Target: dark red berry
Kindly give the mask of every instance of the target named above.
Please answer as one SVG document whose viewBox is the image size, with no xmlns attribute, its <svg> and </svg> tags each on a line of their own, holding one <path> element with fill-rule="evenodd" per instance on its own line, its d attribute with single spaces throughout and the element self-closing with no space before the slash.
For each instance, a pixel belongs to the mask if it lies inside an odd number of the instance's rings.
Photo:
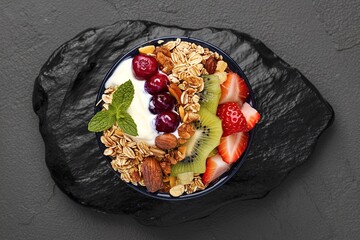
<svg viewBox="0 0 360 240">
<path fill-rule="evenodd" d="M 139 54 L 134 57 L 132 61 L 132 66 L 135 77 L 140 80 L 144 80 L 148 79 L 158 71 L 158 64 L 155 58 L 154 57 L 142 54 Z"/>
<path fill-rule="evenodd" d="M 156 114 L 167 111 L 169 111 L 173 110 L 176 101 L 171 95 L 167 93 L 162 93 L 164 94 L 157 94 L 152 97 L 149 104 L 149 109 L 151 113 Z"/>
<path fill-rule="evenodd" d="M 178 114 L 174 112 L 170 111 L 166 112 L 165 112 L 158 114 L 155 120 L 155 122 L 156 130 L 160 132 L 170 133 L 175 131 L 177 128 L 180 122 L 180 118 Z"/>
<path fill-rule="evenodd" d="M 168 90 L 168 86 L 170 83 L 170 82 L 167 76 L 163 74 L 160 73 L 156 73 L 156 74 L 152 76 L 145 82 L 145 86 L 144 87 L 147 92 L 152 95 L 163 92 L 165 92 Z"/>
</svg>

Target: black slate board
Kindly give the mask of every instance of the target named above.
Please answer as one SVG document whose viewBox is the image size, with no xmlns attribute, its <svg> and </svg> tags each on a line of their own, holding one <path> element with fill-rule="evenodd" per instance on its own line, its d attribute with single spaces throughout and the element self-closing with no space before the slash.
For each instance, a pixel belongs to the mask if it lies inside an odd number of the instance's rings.
<svg viewBox="0 0 360 240">
<path fill-rule="evenodd" d="M 35 82 L 33 97 L 33 107 L 40 120 L 40 131 L 46 144 L 46 163 L 57 186 L 65 193 L 77 202 L 102 212 L 132 214 L 141 223 L 149 225 L 165 225 L 188 221 L 206 216 L 216 209 L 236 199 L 248 199 L 262 197 L 282 182 L 288 173 L 308 159 L 320 135 L 333 121 L 334 113 L 331 107 L 322 97 L 315 87 L 297 70 L 291 67 L 276 55 L 261 42 L 246 34 L 226 29 L 205 28 L 201 29 L 186 29 L 141 21 L 122 21 L 109 26 L 84 31 L 58 48 L 44 65 Z M 174 35 L 198 38 L 214 44 L 229 54 L 241 67 L 249 79 L 254 92 L 258 110 L 262 116 L 251 150 L 244 164 L 236 175 L 221 188 L 201 198 L 187 201 L 169 202 L 144 197 L 124 184 L 110 168 L 99 150 L 95 134 L 87 132 L 87 124 L 92 115 L 97 92 L 102 80 L 114 61 L 135 46 L 150 39 Z"/>
</svg>

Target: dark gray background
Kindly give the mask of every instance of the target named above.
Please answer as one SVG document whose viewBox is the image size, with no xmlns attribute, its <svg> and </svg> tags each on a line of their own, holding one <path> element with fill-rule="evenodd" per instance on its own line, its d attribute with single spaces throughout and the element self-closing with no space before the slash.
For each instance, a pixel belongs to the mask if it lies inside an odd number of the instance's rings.
<svg viewBox="0 0 360 240">
<path fill-rule="evenodd" d="M 360 239 L 360 187 L 359 183 L 360 167 L 359 111 L 360 85 L 360 1 L 356 0 L 312 0 L 287 0 L 265 1 L 258 0 L 194 1 L 168 0 L 164 1 L 68 0 L 0 0 L 0 77 L 1 81 L 0 130 L 0 239 L 242 239 Z M 44 144 L 38 130 L 38 120 L 32 109 L 31 99 L 33 83 L 42 65 L 58 46 L 86 28 L 108 24 L 125 19 L 141 19 L 194 28 L 209 26 L 231 28 L 248 33 L 260 39 L 286 61 L 307 76 L 334 108 L 336 115 L 335 123 L 321 138 L 311 158 L 302 166 L 291 173 L 285 182 L 263 199 L 247 201 L 238 201 L 222 208 L 207 218 L 171 227 L 158 228 L 142 226 L 126 215 L 106 215 L 94 212 L 73 202 L 55 186 L 47 170 L 44 160 Z"/>
</svg>

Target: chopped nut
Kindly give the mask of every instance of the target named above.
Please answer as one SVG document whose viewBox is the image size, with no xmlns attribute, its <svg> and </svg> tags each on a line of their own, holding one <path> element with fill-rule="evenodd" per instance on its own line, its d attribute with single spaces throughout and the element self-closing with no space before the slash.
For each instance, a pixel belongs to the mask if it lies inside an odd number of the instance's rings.
<svg viewBox="0 0 360 240">
<path fill-rule="evenodd" d="M 195 132 L 195 128 L 190 124 L 182 124 L 178 129 L 178 133 L 180 138 L 187 139 L 188 139 L 192 136 L 193 136 Z"/>
<path fill-rule="evenodd" d="M 185 144 L 186 143 L 188 139 L 180 138 L 179 137 L 179 141 L 178 141 L 180 145 L 183 144 Z"/>
<path fill-rule="evenodd" d="M 166 57 L 170 58 L 171 56 L 171 54 L 170 49 L 169 49 L 164 46 L 160 47 L 156 47 L 156 53 L 160 53 L 159 52 L 163 53 Z"/>
<path fill-rule="evenodd" d="M 168 57 L 162 52 L 157 52 L 156 57 L 157 61 L 159 62 L 160 68 L 164 73 L 169 74 L 170 74 L 174 67 L 174 66 L 173 62 L 172 62 L 170 57 Z"/>
<path fill-rule="evenodd" d="M 161 162 L 160 165 L 162 170 L 165 175 L 169 175 L 171 172 L 171 164 L 167 162 Z"/>
<path fill-rule="evenodd" d="M 177 161 L 173 156 L 173 151 L 170 151 L 170 153 L 165 155 L 164 160 L 169 163 L 173 165 L 177 163 Z"/>
<path fill-rule="evenodd" d="M 177 139 L 175 135 L 168 133 L 166 134 L 158 135 L 155 139 L 155 145 L 161 149 L 166 150 L 168 150 L 176 147 L 177 145 Z"/>
<path fill-rule="evenodd" d="M 181 120 L 183 120 L 185 115 L 184 107 L 183 106 L 179 106 L 179 109 L 178 109 Z"/>
<path fill-rule="evenodd" d="M 181 100 L 180 100 L 182 93 L 181 89 L 176 85 L 176 84 L 172 83 L 168 86 L 168 89 L 170 93 L 177 101 L 177 103 L 181 103 Z"/>
<path fill-rule="evenodd" d="M 170 182 L 164 182 L 163 187 L 160 191 L 161 192 L 163 192 L 168 193 L 170 190 L 171 189 Z"/>
<path fill-rule="evenodd" d="M 217 66 L 217 62 L 214 56 L 212 55 L 206 60 L 205 67 L 205 68 L 209 74 L 211 74 L 215 73 Z"/>
<path fill-rule="evenodd" d="M 145 185 L 146 187 L 149 192 L 155 192 L 162 188 L 163 184 L 162 178 L 163 176 L 161 167 L 159 163 L 156 159 L 152 157 L 147 157 L 149 158 L 145 158 L 145 159 L 141 166 L 141 172 L 143 176 Z"/>
</svg>

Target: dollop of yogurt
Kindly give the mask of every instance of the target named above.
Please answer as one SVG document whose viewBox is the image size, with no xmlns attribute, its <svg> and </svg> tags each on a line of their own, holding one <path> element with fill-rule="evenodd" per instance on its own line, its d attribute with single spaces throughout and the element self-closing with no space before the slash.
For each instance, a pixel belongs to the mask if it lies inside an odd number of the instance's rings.
<svg viewBox="0 0 360 240">
<path fill-rule="evenodd" d="M 138 141 L 144 142 L 149 145 L 155 145 L 155 139 L 158 134 L 154 126 L 154 121 L 157 116 L 153 114 L 148 110 L 151 95 L 146 92 L 144 88 L 145 80 L 137 80 L 134 75 L 132 69 L 132 58 L 128 58 L 130 59 L 123 60 L 116 68 L 105 84 L 105 88 L 116 87 L 124 83 L 130 79 L 134 87 L 134 97 L 130 106 L 127 111 L 132 117 L 137 126 L 138 136 L 132 136 L 133 140 Z"/>
</svg>

